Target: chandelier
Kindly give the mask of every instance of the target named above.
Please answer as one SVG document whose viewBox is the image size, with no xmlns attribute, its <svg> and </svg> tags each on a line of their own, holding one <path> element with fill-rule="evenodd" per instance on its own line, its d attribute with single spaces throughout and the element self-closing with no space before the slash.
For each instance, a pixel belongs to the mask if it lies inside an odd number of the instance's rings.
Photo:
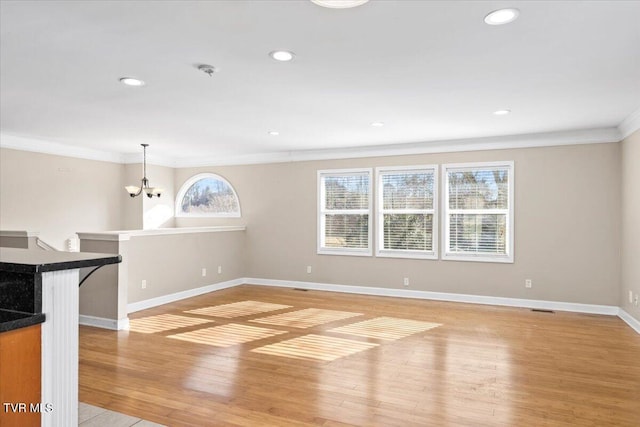
<svg viewBox="0 0 640 427">
<path fill-rule="evenodd" d="M 144 191 L 146 195 L 150 198 L 154 196 L 160 197 L 164 189 L 156 187 L 150 187 L 149 182 L 146 176 L 146 149 L 149 144 L 140 144 L 143 148 L 143 176 L 140 187 L 132 185 L 126 186 L 125 187 L 126 190 L 132 198 L 140 195 Z"/>
</svg>

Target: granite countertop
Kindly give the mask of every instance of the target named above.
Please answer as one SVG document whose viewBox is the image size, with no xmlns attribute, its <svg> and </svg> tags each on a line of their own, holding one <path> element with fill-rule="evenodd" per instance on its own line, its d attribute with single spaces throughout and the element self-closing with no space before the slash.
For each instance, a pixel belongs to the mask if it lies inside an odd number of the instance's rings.
<svg viewBox="0 0 640 427">
<path fill-rule="evenodd" d="M 0 248 L 0 271 L 5 271 L 21 273 L 41 273 L 45 272 L 97 266 L 120 263 L 121 261 L 121 256 L 116 254 L 111 254 L 80 252 L 65 252 L 8 248 Z"/>
<path fill-rule="evenodd" d="M 13 330 L 42 323 L 45 321 L 45 313 L 30 313 L 1 309 L 0 310 L 0 332 L 4 332 Z"/>
<path fill-rule="evenodd" d="M 48 272 L 100 266 L 121 263 L 121 256 L 117 254 L 87 253 L 78 253 L 8 248 L 0 248 L 0 332 L 5 332 L 45 322 L 45 314 L 41 313 L 41 274 Z"/>
</svg>

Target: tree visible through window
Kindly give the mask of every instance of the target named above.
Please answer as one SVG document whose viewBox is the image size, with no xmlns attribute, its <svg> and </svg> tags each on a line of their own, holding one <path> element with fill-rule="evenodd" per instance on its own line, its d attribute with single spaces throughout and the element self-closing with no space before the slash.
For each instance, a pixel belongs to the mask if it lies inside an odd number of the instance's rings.
<svg viewBox="0 0 640 427">
<path fill-rule="evenodd" d="M 223 178 L 214 174 L 199 174 L 187 181 L 178 195 L 179 213 L 187 216 L 191 215 L 196 216 L 240 216 L 240 208 L 238 199 L 234 190 L 228 182 Z"/>
<path fill-rule="evenodd" d="M 371 200 L 371 170 L 365 170 L 344 172 L 320 171 L 319 176 L 320 215 L 319 220 L 319 253 L 371 254 L 370 238 Z"/>
<path fill-rule="evenodd" d="M 390 167 L 378 168 L 378 228 L 377 255 L 382 256 L 431 258 L 438 258 L 435 251 L 437 231 L 435 224 L 437 220 L 436 214 L 437 196 L 436 166 L 417 166 L 415 167 Z"/>
<path fill-rule="evenodd" d="M 445 257 L 458 256 L 473 258 L 478 256 L 478 260 L 491 260 L 512 262 L 513 258 L 512 249 L 512 217 L 513 165 L 508 163 L 465 166 L 446 165 L 446 215 L 446 248 Z"/>
</svg>

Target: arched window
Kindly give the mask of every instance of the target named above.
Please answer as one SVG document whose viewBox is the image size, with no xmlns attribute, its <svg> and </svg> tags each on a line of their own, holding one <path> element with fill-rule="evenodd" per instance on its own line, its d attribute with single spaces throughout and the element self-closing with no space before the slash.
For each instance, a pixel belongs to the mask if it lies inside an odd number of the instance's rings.
<svg viewBox="0 0 640 427">
<path fill-rule="evenodd" d="M 213 217 L 241 217 L 239 200 L 235 191 L 229 182 L 221 176 L 211 173 L 203 173 L 194 176 L 187 180 L 183 185 L 177 195 L 176 202 L 176 216 Z"/>
</svg>

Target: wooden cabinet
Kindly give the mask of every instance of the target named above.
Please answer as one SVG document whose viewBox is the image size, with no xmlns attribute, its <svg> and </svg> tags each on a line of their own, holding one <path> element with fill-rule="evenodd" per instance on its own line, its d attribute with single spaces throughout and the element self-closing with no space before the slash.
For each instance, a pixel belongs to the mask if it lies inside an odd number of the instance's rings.
<svg viewBox="0 0 640 427">
<path fill-rule="evenodd" d="M 40 414 L 41 392 L 41 327 L 40 324 L 0 333 L 0 427 L 23 427 L 40 426 L 41 422 Z"/>
</svg>

